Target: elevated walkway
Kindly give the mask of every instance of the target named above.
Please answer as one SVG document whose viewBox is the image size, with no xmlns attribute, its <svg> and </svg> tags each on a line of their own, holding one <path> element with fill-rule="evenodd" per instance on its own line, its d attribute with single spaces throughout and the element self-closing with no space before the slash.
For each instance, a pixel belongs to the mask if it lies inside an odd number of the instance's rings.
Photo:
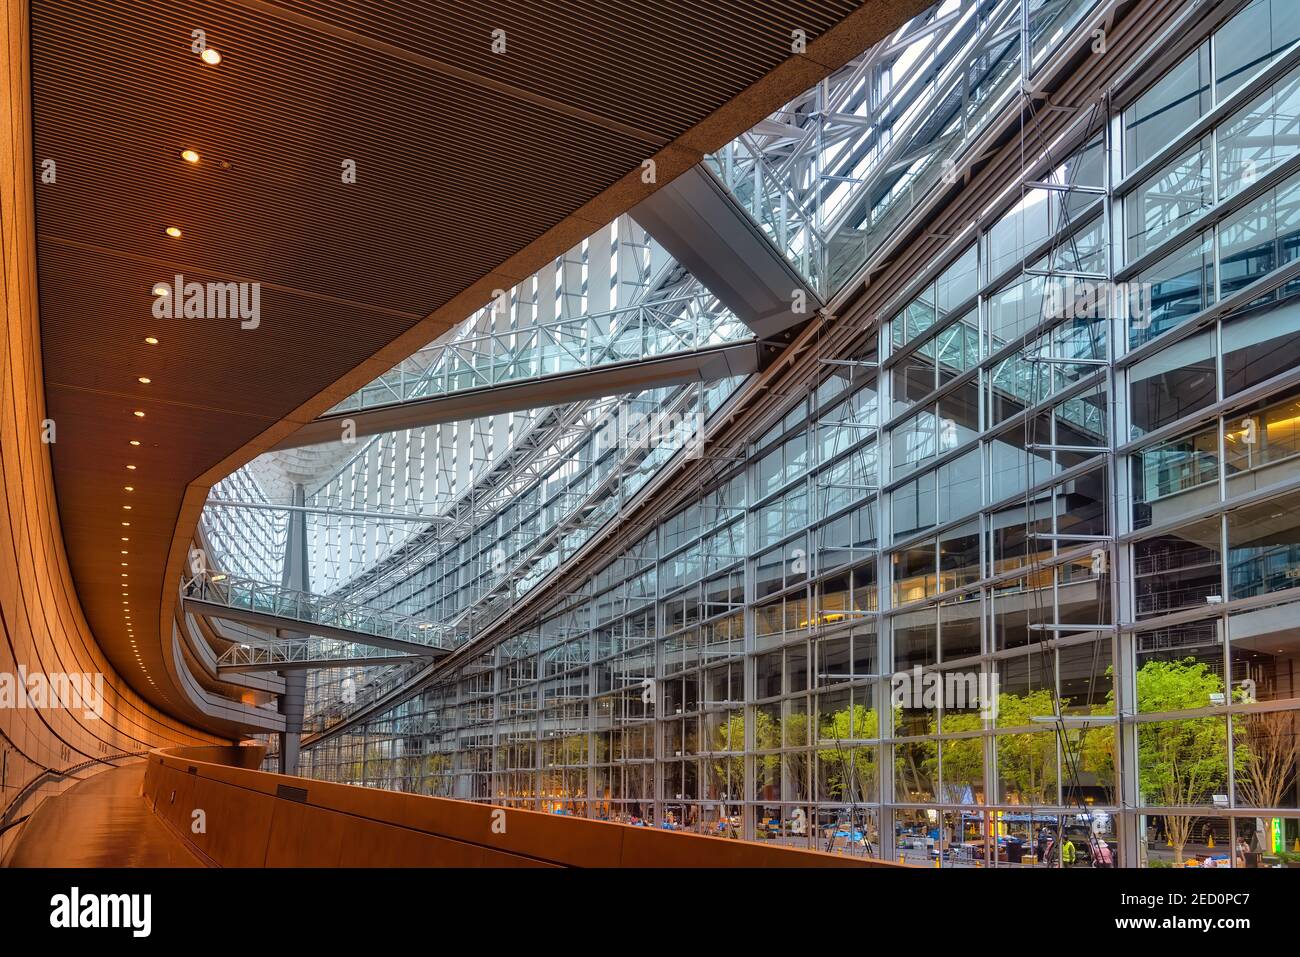
<svg viewBox="0 0 1300 957">
<path fill-rule="evenodd" d="M 507 412 L 551 406 L 691 382 L 709 382 L 759 371 L 763 355 L 760 343 L 749 341 L 710 345 L 682 353 L 594 365 L 591 369 L 568 370 L 494 384 L 485 383 L 446 392 L 424 395 L 417 389 L 407 387 L 389 402 L 355 403 L 356 411 L 331 412 L 302 427 L 276 444 L 275 451 L 338 441 L 346 429 L 358 439 L 385 432 L 417 428 Z"/>
<path fill-rule="evenodd" d="M 375 610 L 358 603 L 286 588 L 277 584 L 227 576 L 215 577 L 199 576 L 182 584 L 183 612 L 199 617 L 248 624 L 276 631 L 304 633 L 326 639 L 423 657 L 440 657 L 451 652 L 444 629 L 432 622 Z M 250 663 L 222 660 L 221 664 Z"/>
<path fill-rule="evenodd" d="M 710 382 L 758 371 L 763 349 L 743 323 L 719 305 L 710 291 L 694 281 L 669 282 L 667 288 L 657 288 L 646 300 L 604 312 L 436 341 L 276 445 L 279 450 L 338 441 L 346 432 L 358 437 L 532 408 L 537 408 L 691 382 Z"/>
</svg>

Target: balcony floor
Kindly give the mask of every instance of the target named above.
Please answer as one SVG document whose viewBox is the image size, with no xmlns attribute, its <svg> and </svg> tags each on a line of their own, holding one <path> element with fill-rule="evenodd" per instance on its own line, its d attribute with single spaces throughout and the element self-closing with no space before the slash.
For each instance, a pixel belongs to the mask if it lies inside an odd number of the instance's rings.
<svg viewBox="0 0 1300 957">
<path fill-rule="evenodd" d="M 101 772 L 41 804 L 24 826 L 8 862 L 9 867 L 198 867 L 202 865 L 151 811 L 140 793 L 146 764 L 142 761 Z"/>
</svg>

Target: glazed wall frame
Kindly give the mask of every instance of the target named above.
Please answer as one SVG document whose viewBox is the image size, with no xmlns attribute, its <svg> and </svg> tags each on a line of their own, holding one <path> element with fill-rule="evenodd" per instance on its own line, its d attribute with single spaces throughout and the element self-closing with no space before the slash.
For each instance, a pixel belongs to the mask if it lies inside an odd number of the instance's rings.
<svg viewBox="0 0 1300 957">
<path fill-rule="evenodd" d="M 305 752 L 306 773 L 323 778 L 946 866 L 1013 866 L 1004 839 L 1017 834 L 1037 853 L 1044 830 L 1077 838 L 1091 864 L 1094 832 L 1120 864 L 1250 866 L 1285 860 L 1300 833 L 1298 781 L 1300 631 L 1286 625 L 1300 595 L 1300 387 L 1300 219 L 1290 211 L 1300 190 L 1300 20 L 1278 0 L 1219 5 L 1187 31 L 1189 50 L 1079 109 L 1070 150 L 1028 151 L 1019 182 L 881 308 L 859 315 L 861 334 L 809 349 L 802 388 L 789 388 L 777 412 L 749 424 L 732 457 L 690 499 L 634 529 L 542 614 L 396 708 L 325 738 Z M 997 715 L 950 703 L 902 707 L 892 699 L 893 675 L 930 672 L 997 678 Z M 1044 306 L 1061 280 L 1149 289 L 1150 311 L 1136 315 L 1093 300 L 1083 316 Z M 1180 779 L 1170 758 L 1190 754 L 1210 770 L 1199 784 Z"/>
</svg>

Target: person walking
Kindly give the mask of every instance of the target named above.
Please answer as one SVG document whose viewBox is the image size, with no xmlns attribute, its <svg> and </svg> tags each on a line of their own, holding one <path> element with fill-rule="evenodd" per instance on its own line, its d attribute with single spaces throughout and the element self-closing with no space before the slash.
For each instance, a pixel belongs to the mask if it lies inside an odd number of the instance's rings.
<svg viewBox="0 0 1300 957">
<path fill-rule="evenodd" d="M 1077 857 L 1077 853 L 1073 843 L 1069 838 L 1063 838 L 1061 849 L 1061 857 L 1062 867 L 1070 867 L 1074 865 Z"/>
</svg>

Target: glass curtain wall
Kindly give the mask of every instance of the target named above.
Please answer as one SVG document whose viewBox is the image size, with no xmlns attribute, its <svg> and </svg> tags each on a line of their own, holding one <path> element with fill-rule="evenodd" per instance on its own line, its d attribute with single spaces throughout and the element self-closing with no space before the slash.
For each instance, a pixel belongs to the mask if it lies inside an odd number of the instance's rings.
<svg viewBox="0 0 1300 957">
<path fill-rule="evenodd" d="M 1254 0 L 1108 117 L 1066 157 L 1037 170 L 969 240 L 930 263 L 867 336 L 814 370 L 805 389 L 752 429 L 741 458 L 682 507 L 661 515 L 541 617 L 400 707 L 321 741 L 304 754 L 309 775 L 638 824 L 948 866 L 1160 866 L 1257 867 L 1299 862 L 1300 605 L 1300 360 L 1300 278 L 1294 264 L 1300 173 L 1300 15 L 1287 0 Z M 1138 290 L 1140 308 L 1116 309 L 1113 295 L 1064 311 L 1051 301 L 1060 277 Z"/>
</svg>

